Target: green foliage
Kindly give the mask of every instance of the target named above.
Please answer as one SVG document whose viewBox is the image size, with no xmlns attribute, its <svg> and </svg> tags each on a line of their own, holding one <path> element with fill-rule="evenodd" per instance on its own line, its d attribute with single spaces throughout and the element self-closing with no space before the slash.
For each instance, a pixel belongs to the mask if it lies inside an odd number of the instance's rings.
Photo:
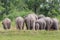
<svg viewBox="0 0 60 40">
<path fill-rule="evenodd" d="M 31 12 L 33 11 L 20 11 L 14 10 L 16 11 L 12 11 L 8 16 L 11 20 L 13 20 L 17 17 L 19 16 L 23 17 L 27 15 Z M 11 14 L 12 14 L 12 15 L 11 16 Z"/>
<path fill-rule="evenodd" d="M 26 0 L 26 4 L 28 5 L 28 8 L 37 14 L 44 14 L 45 16 L 49 16 L 53 17 L 58 15 L 59 13 L 60 15 L 59 9 L 60 11 L 60 2 L 59 4 L 60 1 L 58 0 L 47 0 L 49 1 L 43 0 Z"/>
<path fill-rule="evenodd" d="M 7 17 L 11 19 L 12 20 L 13 20 L 17 17 L 19 16 L 23 17 L 27 15 L 33 11 L 26 11 L 26 10 L 24 11 L 20 11 L 14 10 L 15 11 L 11 10 L 9 15 L 4 14 L 3 18 L 6 18 Z"/>
<path fill-rule="evenodd" d="M 29 14 L 30 11 L 35 12 L 37 14 L 44 14 L 46 16 L 54 17 L 60 15 L 60 0 L 0 0 L 0 20 L 4 19 L 6 17 L 10 17 L 8 18 L 13 19 L 18 16 L 24 16 L 28 14 Z"/>
</svg>

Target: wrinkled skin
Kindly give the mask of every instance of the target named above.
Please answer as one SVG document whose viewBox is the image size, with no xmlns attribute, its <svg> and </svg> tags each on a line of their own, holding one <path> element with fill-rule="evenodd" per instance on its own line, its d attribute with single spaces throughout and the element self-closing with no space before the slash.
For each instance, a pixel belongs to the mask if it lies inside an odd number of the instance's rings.
<svg viewBox="0 0 60 40">
<path fill-rule="evenodd" d="M 46 24 L 45 20 L 42 18 L 39 19 L 35 22 L 39 24 L 35 24 L 37 25 L 36 28 L 39 28 L 41 30 L 45 30 Z"/>
<path fill-rule="evenodd" d="M 35 30 L 35 22 L 38 18 L 36 14 L 32 13 L 33 14 L 28 14 L 25 18 L 25 20 L 26 26 L 28 30 L 33 30 L 31 29 Z"/>
<path fill-rule="evenodd" d="M 16 25 L 17 29 L 22 30 L 24 27 L 24 19 L 21 17 L 17 17 L 16 20 Z"/>
<path fill-rule="evenodd" d="M 52 29 L 57 30 L 59 29 L 58 24 L 58 19 L 54 18 L 52 19 L 53 21 Z"/>
<path fill-rule="evenodd" d="M 11 25 L 11 20 L 9 18 L 5 18 L 2 22 L 3 28 L 6 29 L 10 29 Z"/>
<path fill-rule="evenodd" d="M 46 30 L 50 30 L 50 29 L 52 26 L 53 22 L 51 18 L 50 17 L 46 17 L 44 18 L 46 22 Z"/>
</svg>

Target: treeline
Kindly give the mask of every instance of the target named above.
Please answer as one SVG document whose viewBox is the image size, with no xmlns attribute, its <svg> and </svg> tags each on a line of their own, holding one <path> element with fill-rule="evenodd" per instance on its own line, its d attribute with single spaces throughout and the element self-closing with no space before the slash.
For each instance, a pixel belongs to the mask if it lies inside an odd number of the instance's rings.
<svg viewBox="0 0 60 40">
<path fill-rule="evenodd" d="M 13 20 L 14 18 L 18 16 L 22 16 L 22 17 L 26 15 L 31 12 L 33 12 L 37 14 L 44 14 L 46 16 L 54 17 L 60 15 L 60 0 L 0 0 L 0 20 L 5 19 L 3 18 L 8 17 Z"/>
</svg>

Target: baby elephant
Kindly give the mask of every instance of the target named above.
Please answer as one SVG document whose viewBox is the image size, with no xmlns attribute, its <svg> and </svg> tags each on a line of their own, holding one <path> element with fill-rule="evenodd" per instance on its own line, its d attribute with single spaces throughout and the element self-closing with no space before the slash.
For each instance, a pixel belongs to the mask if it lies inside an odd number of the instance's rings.
<svg viewBox="0 0 60 40">
<path fill-rule="evenodd" d="M 5 18 L 2 22 L 3 28 L 6 29 L 10 29 L 11 25 L 11 20 L 9 18 Z"/>
<path fill-rule="evenodd" d="M 39 30 L 39 24 L 36 20 L 35 25 L 35 30 Z"/>
<path fill-rule="evenodd" d="M 16 25 L 17 29 L 22 30 L 24 26 L 24 19 L 21 17 L 17 17 L 16 20 Z"/>
</svg>

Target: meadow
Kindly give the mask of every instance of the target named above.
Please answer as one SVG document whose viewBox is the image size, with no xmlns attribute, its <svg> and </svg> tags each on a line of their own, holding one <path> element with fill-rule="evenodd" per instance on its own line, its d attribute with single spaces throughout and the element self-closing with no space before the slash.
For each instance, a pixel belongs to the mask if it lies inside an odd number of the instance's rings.
<svg viewBox="0 0 60 40">
<path fill-rule="evenodd" d="M 26 30 L 0 30 L 0 39 L 3 40 L 60 40 L 60 31 L 43 31 L 45 30 L 38 31 Z"/>
<path fill-rule="evenodd" d="M 0 40 L 60 40 L 60 30 L 47 31 L 45 30 L 35 30 L 37 31 L 29 30 L 24 30 L 26 29 L 22 30 L 17 30 L 16 27 L 15 22 L 12 22 L 11 29 L 9 30 L 4 30 L 1 23 L 3 22 L 0 22 Z"/>
</svg>

